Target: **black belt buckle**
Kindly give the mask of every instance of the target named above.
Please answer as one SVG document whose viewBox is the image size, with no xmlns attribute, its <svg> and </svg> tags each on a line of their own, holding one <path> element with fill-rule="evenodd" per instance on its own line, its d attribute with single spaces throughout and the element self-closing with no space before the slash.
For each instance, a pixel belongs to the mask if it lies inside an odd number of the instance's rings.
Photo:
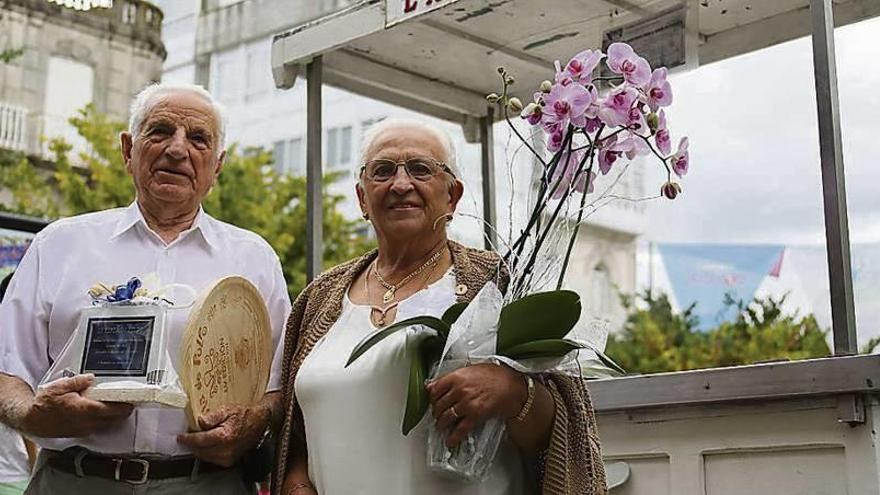
<svg viewBox="0 0 880 495">
<path fill-rule="evenodd" d="M 117 481 L 123 481 L 135 485 L 145 484 L 148 480 L 150 467 L 150 462 L 144 459 L 132 458 L 129 459 L 117 458 L 112 459 L 116 464 L 114 479 Z M 124 479 L 121 475 L 122 467 L 125 462 L 141 465 L 142 469 L 142 474 L 139 478 L 133 479 Z"/>
</svg>

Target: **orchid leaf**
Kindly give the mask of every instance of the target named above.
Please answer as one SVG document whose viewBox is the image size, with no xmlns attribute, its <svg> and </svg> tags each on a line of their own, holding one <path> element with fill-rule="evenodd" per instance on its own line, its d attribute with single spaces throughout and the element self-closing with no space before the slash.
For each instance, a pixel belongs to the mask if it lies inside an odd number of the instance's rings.
<svg viewBox="0 0 880 495">
<path fill-rule="evenodd" d="M 379 331 L 368 336 L 359 343 L 352 352 L 345 366 L 346 368 L 373 346 L 380 342 L 389 336 L 402 329 L 416 325 L 424 325 L 436 331 L 445 337 L 449 331 L 449 325 L 443 321 L 435 317 L 427 316 L 420 316 L 400 321 L 386 327 Z"/>
<path fill-rule="evenodd" d="M 557 290 L 528 295 L 505 306 L 501 311 L 497 336 L 497 349 L 500 354 L 504 354 L 509 350 L 519 345 L 534 341 L 556 339 L 561 339 L 568 334 L 580 318 L 581 306 L 579 294 L 569 290 Z"/>
<path fill-rule="evenodd" d="M 619 375 L 616 376 L 622 376 L 626 374 L 625 370 L 620 366 L 613 360 L 608 356 L 601 351 L 591 346 L 587 346 L 594 352 L 595 352 L 599 360 L 606 366 L 610 369 L 614 371 Z"/>
<path fill-rule="evenodd" d="M 469 303 L 465 302 L 460 302 L 455 304 L 454 304 L 447 309 L 442 316 L 441 319 L 445 322 L 450 326 L 454 324 L 460 316 Z"/>
<path fill-rule="evenodd" d="M 557 358 L 562 357 L 575 350 L 587 347 L 587 346 L 578 342 L 566 339 L 544 339 L 520 344 L 505 351 L 501 354 L 511 359 L 518 360 L 540 358 Z"/>
<path fill-rule="evenodd" d="M 425 387 L 425 383 L 434 364 L 439 361 L 445 342 L 445 337 L 433 332 L 429 333 L 425 332 L 409 336 L 407 343 L 407 354 L 411 357 L 405 412 L 402 427 L 402 433 L 406 435 L 417 426 L 429 408 L 430 402 Z"/>
</svg>

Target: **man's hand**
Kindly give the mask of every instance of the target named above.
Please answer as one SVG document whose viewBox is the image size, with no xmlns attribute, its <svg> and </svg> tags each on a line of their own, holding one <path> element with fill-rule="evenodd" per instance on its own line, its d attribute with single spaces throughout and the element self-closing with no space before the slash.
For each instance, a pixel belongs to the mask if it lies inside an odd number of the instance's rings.
<svg viewBox="0 0 880 495">
<path fill-rule="evenodd" d="M 192 450 L 194 455 L 204 461 L 226 467 L 232 467 L 241 456 L 258 443 L 267 427 L 269 419 L 269 411 L 262 405 L 258 404 L 252 407 L 247 407 L 238 405 L 226 406 L 198 418 L 199 424 L 203 431 L 178 435 L 178 441 Z"/>
<path fill-rule="evenodd" d="M 94 375 L 78 375 L 73 377 L 59 379 L 42 388 L 38 389 L 32 400 L 25 409 L 20 421 L 20 429 L 30 436 L 47 437 L 83 437 L 107 428 L 109 424 L 123 420 L 131 414 L 133 406 L 129 404 L 96 401 L 82 397 L 81 393 L 95 382 Z"/>
</svg>

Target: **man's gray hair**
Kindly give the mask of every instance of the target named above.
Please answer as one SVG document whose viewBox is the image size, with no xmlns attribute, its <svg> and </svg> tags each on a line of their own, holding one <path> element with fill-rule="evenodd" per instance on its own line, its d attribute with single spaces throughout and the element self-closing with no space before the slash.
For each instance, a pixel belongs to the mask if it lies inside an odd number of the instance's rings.
<svg viewBox="0 0 880 495">
<path fill-rule="evenodd" d="M 143 123 L 160 97 L 165 95 L 179 93 L 190 93 L 201 98 L 212 107 L 217 126 L 217 144 L 216 151 L 218 155 L 225 149 L 225 142 L 227 121 L 225 108 L 206 90 L 202 86 L 193 84 L 167 83 L 156 83 L 147 86 L 137 94 L 130 107 L 129 132 L 134 139 L 140 132 Z"/>
<path fill-rule="evenodd" d="M 448 166 L 458 180 L 462 180 L 457 166 L 456 153 L 454 142 L 450 135 L 444 130 L 438 126 L 433 126 L 421 121 L 404 119 L 389 118 L 373 125 L 367 129 L 363 137 L 360 152 L 360 160 L 359 167 L 365 164 L 369 158 L 367 155 L 370 151 L 378 136 L 383 132 L 391 128 L 405 127 L 418 129 L 430 134 L 437 138 L 443 146 L 445 156 L 442 161 Z"/>
</svg>

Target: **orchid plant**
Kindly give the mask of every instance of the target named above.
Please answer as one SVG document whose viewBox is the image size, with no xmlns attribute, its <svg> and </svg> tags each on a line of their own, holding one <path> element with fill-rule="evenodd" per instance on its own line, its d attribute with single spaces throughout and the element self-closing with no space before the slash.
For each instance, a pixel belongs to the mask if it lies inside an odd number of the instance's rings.
<svg viewBox="0 0 880 495">
<path fill-rule="evenodd" d="M 480 344 L 492 339 L 489 355 L 468 351 L 453 358 L 495 360 L 528 372 L 563 373 L 562 361 L 573 354 L 578 376 L 589 379 L 623 374 L 623 370 L 599 350 L 582 341 L 567 338 L 581 316 L 581 302 L 577 293 L 562 289 L 564 277 L 585 211 L 594 204 L 588 203 L 598 174 L 606 175 L 641 156 L 653 156 L 664 166 L 668 176 L 660 189 L 660 195 L 673 200 L 682 190 L 674 178 L 686 175 L 689 166 L 688 139 L 682 137 L 674 154 L 665 108 L 672 104 L 672 93 L 665 68 L 654 69 L 628 45 L 616 42 L 609 47 L 607 56 L 600 51 L 585 50 L 574 57 L 563 67 L 557 60 L 554 81 L 544 81 L 527 106 L 509 93 L 515 79 L 503 68 L 497 69 L 502 81 L 502 92 L 487 95 L 488 102 L 501 105 L 505 121 L 542 167 L 536 198 L 524 228 L 508 240 L 502 260 L 510 279 L 503 295 L 496 289 L 481 291 L 470 306 L 460 303 L 449 308 L 441 317 L 421 316 L 397 322 L 367 337 L 352 351 L 347 366 L 384 339 L 401 329 L 416 328 L 407 341 L 408 353 L 412 358 L 402 433 L 408 434 L 420 421 L 430 407 L 424 384 L 433 372 L 455 349 L 455 341 Z M 444 467 L 474 481 L 484 472 L 496 452 L 487 446 L 481 452 L 438 452 Z M 512 118 L 520 116 L 535 130 L 546 134 L 546 150 L 553 154 L 548 161 L 520 132 Z M 593 76 L 603 58 L 612 76 Z M 595 353 L 595 359 L 578 359 L 578 351 L 587 347 Z M 566 244 L 564 257 L 551 255 L 562 242 Z M 549 278 L 555 281 L 555 290 L 545 291 Z M 473 327 L 489 324 L 492 329 Z"/>
<path fill-rule="evenodd" d="M 660 195 L 673 200 L 682 190 L 675 178 L 682 178 L 689 169 L 688 138 L 682 137 L 674 154 L 665 108 L 671 105 L 673 98 L 666 67 L 651 69 L 649 63 L 625 43 L 613 43 L 608 49 L 607 56 L 600 51 L 586 50 L 574 56 L 564 67 L 557 61 L 554 81 L 544 81 L 530 103 L 524 107 L 519 99 L 509 95 L 514 79 L 502 68 L 498 69 L 502 82 L 502 94 L 488 94 L 489 102 L 501 104 L 509 127 L 530 150 L 542 167 L 536 202 L 525 227 L 516 238 L 510 240 L 504 258 L 512 277 L 512 288 L 506 299 L 513 300 L 531 292 L 535 281 L 535 266 L 544 243 L 558 231 L 561 223 L 571 223 L 565 212 L 571 212 L 572 201 L 579 195 L 576 217 L 561 266 L 554 269 L 557 289 L 561 288 L 577 235 L 598 173 L 606 175 L 640 156 L 653 156 L 666 170 L 667 180 L 660 188 Z M 520 114 L 531 126 L 547 134 L 546 148 L 553 156 L 548 160 L 533 148 L 511 120 L 511 114 Z M 604 58 L 611 76 L 593 76 Z M 599 90 L 601 84 L 610 86 L 603 95 Z"/>
</svg>

